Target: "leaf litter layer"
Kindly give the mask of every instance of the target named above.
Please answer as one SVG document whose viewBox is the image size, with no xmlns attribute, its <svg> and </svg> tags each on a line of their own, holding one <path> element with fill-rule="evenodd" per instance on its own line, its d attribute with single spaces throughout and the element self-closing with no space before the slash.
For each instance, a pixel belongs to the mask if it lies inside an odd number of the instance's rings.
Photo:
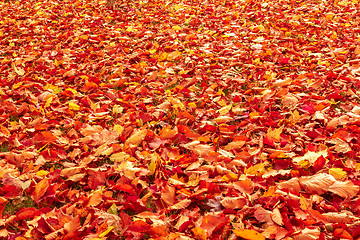
<svg viewBox="0 0 360 240">
<path fill-rule="evenodd" d="M 119 2 L 113 10 L 103 1 L 30 1 L 1 1 L 0 38 L 0 236 L 10 239 L 307 239 L 356 239 L 360 236 L 359 205 L 359 136 L 360 132 L 359 77 L 360 48 L 359 5 L 357 1 L 140 1 Z"/>
</svg>

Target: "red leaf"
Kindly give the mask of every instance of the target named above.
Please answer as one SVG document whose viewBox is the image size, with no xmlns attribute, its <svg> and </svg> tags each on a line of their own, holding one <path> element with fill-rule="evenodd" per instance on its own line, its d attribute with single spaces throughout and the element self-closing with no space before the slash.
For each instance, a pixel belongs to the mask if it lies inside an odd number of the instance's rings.
<svg viewBox="0 0 360 240">
<path fill-rule="evenodd" d="M 24 208 L 26 209 L 22 209 L 16 213 L 17 220 L 19 221 L 27 219 L 33 219 L 33 218 L 42 214 L 42 212 L 34 208 Z"/>
</svg>

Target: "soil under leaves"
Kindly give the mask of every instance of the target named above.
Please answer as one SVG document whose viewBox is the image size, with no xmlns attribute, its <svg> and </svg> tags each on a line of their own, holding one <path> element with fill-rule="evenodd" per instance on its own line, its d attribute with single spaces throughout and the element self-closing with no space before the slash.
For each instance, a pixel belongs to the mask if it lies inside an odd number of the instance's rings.
<svg viewBox="0 0 360 240">
<path fill-rule="evenodd" d="M 282 1 L 152 0 L 120 2 L 112 9 L 103 1 L 34 0 L 7 0 L 0 3 L 0 235 L 4 239 L 201 239 L 358 239 L 360 235 L 359 160 L 360 118 L 359 92 L 360 82 L 360 18 L 358 1 L 292 0 Z"/>
</svg>

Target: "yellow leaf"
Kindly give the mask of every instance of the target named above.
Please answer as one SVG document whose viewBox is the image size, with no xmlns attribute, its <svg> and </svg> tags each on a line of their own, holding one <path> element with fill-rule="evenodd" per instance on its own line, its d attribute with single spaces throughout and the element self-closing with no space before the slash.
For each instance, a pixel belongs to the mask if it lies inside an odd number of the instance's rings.
<svg viewBox="0 0 360 240">
<path fill-rule="evenodd" d="M 149 165 L 150 175 L 151 173 L 151 175 L 155 173 L 157 166 L 157 165 L 156 161 L 151 161 Z"/>
<path fill-rule="evenodd" d="M 113 226 L 109 226 L 106 230 L 99 235 L 100 239 L 101 238 L 107 235 L 114 227 Z"/>
<path fill-rule="evenodd" d="M 298 111 L 296 110 L 294 110 L 291 115 L 290 118 L 294 124 L 296 122 L 300 119 L 300 115 Z"/>
<path fill-rule="evenodd" d="M 227 182 L 231 181 L 235 181 L 238 180 L 239 176 L 232 172 L 231 172 L 227 174 L 222 177 L 222 181 Z"/>
<path fill-rule="evenodd" d="M 219 114 L 222 116 L 226 114 L 231 110 L 232 106 L 232 104 L 228 104 L 230 105 L 225 106 L 218 110 Z"/>
<path fill-rule="evenodd" d="M 130 26 L 125 30 L 128 32 L 130 32 L 134 30 L 132 26 Z"/>
<path fill-rule="evenodd" d="M 329 170 L 329 174 L 333 176 L 335 179 L 340 180 L 347 176 L 347 174 L 343 169 L 339 168 L 330 168 Z"/>
<path fill-rule="evenodd" d="M 271 139 L 279 141 L 280 139 L 280 135 L 282 132 L 284 127 L 283 126 L 277 129 L 273 129 L 270 127 L 267 132 L 267 134 L 266 134 L 269 139 Z"/>
<path fill-rule="evenodd" d="M 158 50 L 154 49 L 150 49 L 149 52 L 151 54 L 153 54 Z"/>
<path fill-rule="evenodd" d="M 13 91 L 14 90 L 18 88 L 22 85 L 23 85 L 23 82 L 19 82 L 15 84 L 12 86 Z"/>
<path fill-rule="evenodd" d="M 158 61 L 163 61 L 167 59 L 168 55 L 168 53 L 166 52 L 161 52 L 163 53 L 159 54 Z"/>
<path fill-rule="evenodd" d="M 263 167 L 265 167 L 264 163 L 259 163 L 255 165 L 245 169 L 244 172 L 245 174 L 254 175 L 262 174 L 265 170 L 265 168 Z"/>
<path fill-rule="evenodd" d="M 177 4 L 179 5 L 174 6 L 174 8 L 176 11 L 182 8 L 184 6 L 181 4 Z"/>
<path fill-rule="evenodd" d="M 80 106 L 72 102 L 69 102 L 69 109 L 71 110 L 75 110 L 76 111 L 80 110 Z"/>
<path fill-rule="evenodd" d="M 248 240 L 265 240 L 265 237 L 260 233 L 254 230 L 242 229 L 233 230 L 233 232 L 239 237 L 241 237 Z"/>
<path fill-rule="evenodd" d="M 199 175 L 197 174 L 191 174 L 188 181 L 185 185 L 188 187 L 192 186 L 193 187 L 197 186 L 199 184 L 200 178 L 199 180 Z"/>
<path fill-rule="evenodd" d="M 172 104 L 175 109 L 180 108 L 181 110 L 185 110 L 185 106 L 184 105 L 179 99 L 170 97 L 168 99 L 171 104 Z"/>
<path fill-rule="evenodd" d="M 40 177 L 43 177 L 47 175 L 48 173 L 48 172 L 44 170 L 41 170 L 37 172 L 36 175 Z"/>
<path fill-rule="evenodd" d="M 250 118 L 253 119 L 254 119 L 260 116 L 261 115 L 257 112 L 251 112 L 249 115 Z"/>
<path fill-rule="evenodd" d="M 124 108 L 121 106 L 116 104 L 116 106 L 115 104 L 112 110 L 112 112 L 115 116 L 117 114 L 121 114 L 123 112 Z"/>
<path fill-rule="evenodd" d="M 177 30 L 181 30 L 181 27 L 177 25 L 173 26 L 172 25 L 172 29 Z"/>
<path fill-rule="evenodd" d="M 114 125 L 113 130 L 114 131 L 118 133 L 118 135 L 121 135 L 124 129 L 124 127 L 120 125 Z"/>
<path fill-rule="evenodd" d="M 76 90 L 71 88 L 67 88 L 66 90 L 70 91 L 74 94 L 78 93 L 77 92 Z"/>
<path fill-rule="evenodd" d="M 50 106 L 53 100 L 53 96 L 49 96 L 51 97 L 47 97 L 49 98 L 47 99 L 44 107 L 45 107 L 45 108 Z"/>
</svg>

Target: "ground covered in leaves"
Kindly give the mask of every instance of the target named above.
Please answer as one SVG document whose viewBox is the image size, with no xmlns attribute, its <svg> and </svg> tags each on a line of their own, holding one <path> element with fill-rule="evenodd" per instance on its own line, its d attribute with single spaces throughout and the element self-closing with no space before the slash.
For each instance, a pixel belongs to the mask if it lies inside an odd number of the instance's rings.
<svg viewBox="0 0 360 240">
<path fill-rule="evenodd" d="M 112 9 L 103 1 L 35 0 L 12 0 L 0 2 L 0 237 L 7 239 L 228 239 L 360 239 L 360 199 L 358 195 L 360 180 L 360 104 L 359 94 L 360 80 L 360 18 L 358 1 L 298 0 L 250 0 L 244 1 L 218 0 L 157 0 L 120 2 Z"/>
</svg>

